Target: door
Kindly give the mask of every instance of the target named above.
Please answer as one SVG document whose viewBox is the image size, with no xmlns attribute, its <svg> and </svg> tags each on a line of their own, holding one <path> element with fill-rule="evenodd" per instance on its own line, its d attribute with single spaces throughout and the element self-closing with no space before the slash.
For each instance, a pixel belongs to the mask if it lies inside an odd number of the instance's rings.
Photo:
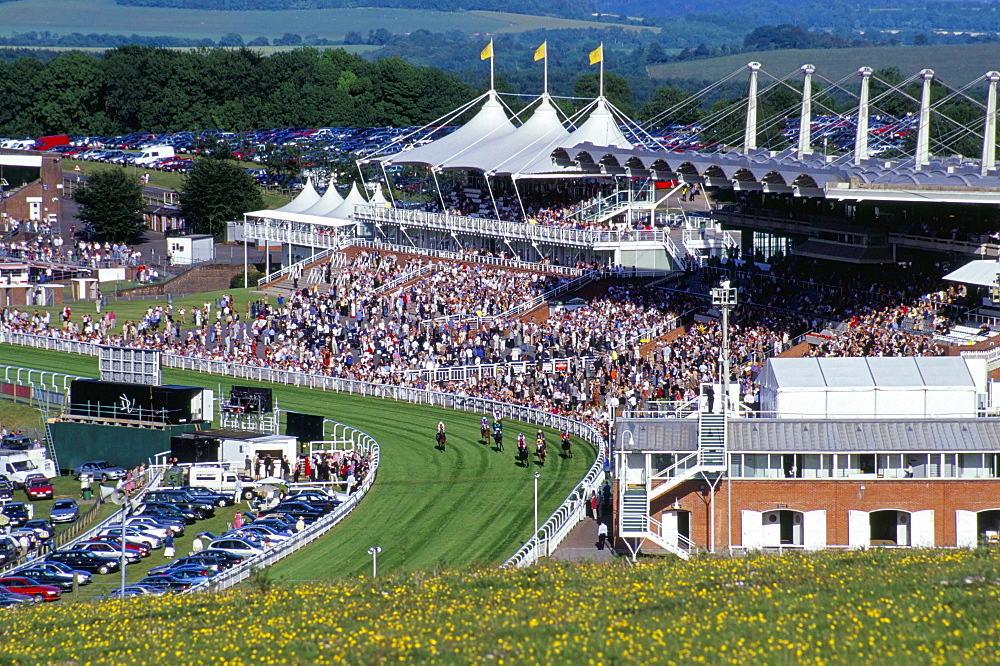
<svg viewBox="0 0 1000 666">
<path fill-rule="evenodd" d="M 900 546 L 912 546 L 911 536 L 910 513 L 901 511 L 896 513 L 896 544 Z"/>
<path fill-rule="evenodd" d="M 923 547 L 927 548 L 935 546 L 935 535 L 934 514 L 934 510 L 924 510 L 914 512 L 910 514 L 910 545 L 914 547 Z"/>
<path fill-rule="evenodd" d="M 850 548 L 861 548 L 870 546 L 870 533 L 869 513 L 864 511 L 848 510 L 848 544 Z"/>
<path fill-rule="evenodd" d="M 662 512 L 661 517 L 662 530 L 661 535 L 663 540 L 668 543 L 676 545 L 678 541 L 678 511 L 674 510 L 671 510 Z"/>
<path fill-rule="evenodd" d="M 803 515 L 803 545 L 806 550 L 818 550 L 825 549 L 827 545 L 827 523 L 826 510 L 807 511 Z"/>
<path fill-rule="evenodd" d="M 783 543 L 782 536 L 781 511 L 770 511 L 762 514 L 760 523 L 761 525 L 761 545 L 765 547 L 778 547 Z"/>
<path fill-rule="evenodd" d="M 956 547 L 963 548 L 975 548 L 978 543 L 977 526 L 978 528 L 978 517 L 976 512 L 961 510 L 956 510 Z"/>
<path fill-rule="evenodd" d="M 742 510 L 741 515 L 742 545 L 745 550 L 759 550 L 762 545 L 762 513 L 754 511 Z"/>
<path fill-rule="evenodd" d="M 41 202 L 35 201 L 31 201 L 29 204 L 29 220 L 41 220 Z"/>
</svg>

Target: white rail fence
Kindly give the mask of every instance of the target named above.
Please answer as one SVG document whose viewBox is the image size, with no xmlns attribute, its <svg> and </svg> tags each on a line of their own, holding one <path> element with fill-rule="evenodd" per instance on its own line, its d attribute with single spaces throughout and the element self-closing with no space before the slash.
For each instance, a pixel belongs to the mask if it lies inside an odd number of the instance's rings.
<svg viewBox="0 0 1000 666">
<path fill-rule="evenodd" d="M 608 441 L 597 429 L 586 423 L 530 407 L 488 399 L 399 386 L 389 385 L 269 368 L 164 354 L 160 357 L 166 367 L 265 382 L 423 404 L 485 414 L 499 414 L 503 419 L 523 421 L 558 430 L 565 430 L 591 443 L 597 451 L 596 459 L 582 481 L 578 483 L 559 507 L 529 540 L 503 566 L 523 567 L 533 564 L 538 558 L 549 554 L 584 516 L 586 498 L 598 491 L 604 479 L 605 464 L 609 459 Z M 98 344 L 4 331 L 0 331 L 0 342 L 70 353 L 98 355 Z"/>
</svg>

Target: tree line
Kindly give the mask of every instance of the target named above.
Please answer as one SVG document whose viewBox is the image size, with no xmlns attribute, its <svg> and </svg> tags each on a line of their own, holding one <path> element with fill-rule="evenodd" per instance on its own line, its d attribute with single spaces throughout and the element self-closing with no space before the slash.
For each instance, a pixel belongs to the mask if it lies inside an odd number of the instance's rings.
<svg viewBox="0 0 1000 666">
<path fill-rule="evenodd" d="M 407 126 L 427 123 L 470 99 L 474 92 L 471 86 L 437 69 L 410 65 L 398 57 L 369 62 L 340 50 L 298 49 L 265 57 L 249 49 L 201 49 L 187 53 L 137 45 L 108 50 L 102 58 L 80 52 L 67 52 L 47 62 L 26 58 L 0 64 L 0 98 L 8 102 L 0 106 L 0 136 L 36 136 L 60 132 L 105 137 L 139 130 L 157 132 L 218 128 L 233 131 L 288 126 Z"/>
</svg>

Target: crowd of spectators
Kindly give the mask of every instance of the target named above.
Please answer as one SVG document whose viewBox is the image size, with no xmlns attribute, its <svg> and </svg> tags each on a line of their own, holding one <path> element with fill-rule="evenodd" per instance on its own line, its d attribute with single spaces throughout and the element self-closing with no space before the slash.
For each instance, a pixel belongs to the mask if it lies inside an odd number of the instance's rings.
<svg viewBox="0 0 1000 666">
<path fill-rule="evenodd" d="M 697 397 L 700 384 L 720 379 L 721 330 L 706 294 L 704 278 L 718 275 L 693 274 L 676 290 L 611 279 L 582 299 L 554 309 L 547 317 L 477 319 L 485 314 L 496 314 L 557 284 L 558 278 L 530 272 L 500 271 L 487 265 L 398 263 L 392 255 L 364 252 L 325 284 L 306 286 L 285 297 L 256 299 L 240 314 L 229 297 L 188 311 L 168 305 L 150 307 L 140 321 L 126 321 L 119 332 L 113 312 L 74 319 L 68 307 L 58 323 L 47 315 L 8 308 L 0 311 L 4 328 L 56 337 L 147 347 L 189 357 L 284 369 L 510 401 L 578 418 L 599 425 L 606 422 L 608 405 L 642 410 L 651 400 L 690 401 Z M 896 289 L 891 275 L 875 290 L 859 291 L 852 285 L 811 282 L 814 290 L 805 298 L 792 279 L 785 285 L 765 275 L 732 274 L 741 284 L 741 304 L 730 315 L 732 381 L 739 383 L 742 395 L 754 393 L 753 382 L 766 359 L 787 350 L 805 331 L 821 329 L 828 320 L 847 316 L 843 334 L 809 350 L 814 355 L 885 355 L 942 353 L 923 329 L 924 322 L 948 317 L 942 310 L 963 296 L 958 290 L 939 290 L 910 297 L 911 287 Z M 490 372 L 438 373 L 441 368 L 489 365 Z M 386 283 L 404 274 L 414 277 L 400 288 L 384 289 Z M 685 314 L 686 328 L 665 338 Z"/>
<path fill-rule="evenodd" d="M 94 268 L 105 266 L 139 266 L 143 253 L 125 244 L 79 240 L 68 245 L 59 234 L 39 234 L 27 239 L 0 241 L 0 257 L 21 261 L 43 262 L 54 264 L 76 265 Z"/>
</svg>

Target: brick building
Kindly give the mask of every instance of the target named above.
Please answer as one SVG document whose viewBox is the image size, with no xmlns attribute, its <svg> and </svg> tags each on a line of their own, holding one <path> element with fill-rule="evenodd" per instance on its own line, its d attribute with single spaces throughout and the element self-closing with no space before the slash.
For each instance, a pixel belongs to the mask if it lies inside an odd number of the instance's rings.
<svg viewBox="0 0 1000 666">
<path fill-rule="evenodd" d="M 619 420 L 616 430 L 616 453 L 619 476 L 615 507 L 618 545 L 632 549 L 658 549 L 685 555 L 692 548 L 719 550 L 858 548 L 872 546 L 929 546 L 966 547 L 1000 539 L 1000 422 L 989 408 L 973 411 L 971 416 L 952 417 L 926 412 L 895 419 L 889 416 L 854 418 L 729 411 L 703 401 L 666 415 L 645 413 Z M 857 390 L 859 404 L 874 404 L 877 385 Z M 829 367 L 857 367 L 856 359 L 824 359 Z M 833 387 L 841 392 L 831 403 L 843 405 L 844 384 Z M 980 401 L 988 399 L 988 387 L 982 391 L 969 399 Z M 902 368 L 915 359 L 899 358 L 894 363 Z M 901 401 L 899 386 L 893 386 L 893 401 Z M 956 373 L 961 374 L 962 359 L 953 358 Z M 912 396 L 925 397 L 930 391 L 913 389 Z M 926 409 L 939 409 L 940 401 L 931 401 Z M 883 367 L 884 358 L 872 367 Z"/>
<path fill-rule="evenodd" d="M 62 217 L 63 183 L 62 157 L 55 153 L 0 149 L 0 181 L 7 183 L 2 187 L 4 195 L 0 200 L 0 223 L 9 220 L 31 220 L 57 223 Z"/>
</svg>

